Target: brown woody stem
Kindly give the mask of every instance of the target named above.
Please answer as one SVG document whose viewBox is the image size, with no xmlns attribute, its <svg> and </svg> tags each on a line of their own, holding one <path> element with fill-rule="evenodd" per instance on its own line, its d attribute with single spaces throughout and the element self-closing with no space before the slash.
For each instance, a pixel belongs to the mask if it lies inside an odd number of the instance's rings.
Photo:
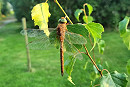
<svg viewBox="0 0 130 87">
<path fill-rule="evenodd" d="M 90 34 L 89 32 L 89 38 L 92 48 L 93 46 L 93 45 Z M 95 59 L 94 48 L 93 48 L 92 52 L 93 50 L 93 56 L 95 62 Z"/>
<path fill-rule="evenodd" d="M 87 54 L 93 64 L 96 68 L 102 77 L 102 73 L 100 69 L 99 69 L 94 61 L 90 55 L 85 45 L 83 45 L 86 51 L 86 56 Z"/>
<path fill-rule="evenodd" d="M 99 84 L 95 85 L 92 87 L 96 87 L 101 85 Z"/>
<path fill-rule="evenodd" d="M 86 18 L 86 24 L 88 24 L 87 13 L 86 15 L 85 7 L 87 4 L 86 2 L 83 6 L 83 11 Z M 90 34 L 89 32 L 89 39 L 92 46 L 93 48 L 93 45 Z M 93 52 L 93 56 L 95 62 L 95 58 L 94 49 L 92 50 Z"/>
<path fill-rule="evenodd" d="M 102 74 L 104 70 L 108 73 L 110 73 L 107 69 L 103 69 L 101 72 Z"/>
</svg>

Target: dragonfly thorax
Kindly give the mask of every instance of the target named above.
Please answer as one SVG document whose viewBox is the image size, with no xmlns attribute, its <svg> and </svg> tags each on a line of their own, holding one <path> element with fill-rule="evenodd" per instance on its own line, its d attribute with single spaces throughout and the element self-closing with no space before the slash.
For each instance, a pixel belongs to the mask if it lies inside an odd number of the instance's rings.
<svg viewBox="0 0 130 87">
<path fill-rule="evenodd" d="M 57 34 L 58 36 L 65 37 L 65 31 L 67 30 L 66 25 L 65 23 L 60 23 L 59 25 L 58 23 L 57 30 Z"/>
</svg>

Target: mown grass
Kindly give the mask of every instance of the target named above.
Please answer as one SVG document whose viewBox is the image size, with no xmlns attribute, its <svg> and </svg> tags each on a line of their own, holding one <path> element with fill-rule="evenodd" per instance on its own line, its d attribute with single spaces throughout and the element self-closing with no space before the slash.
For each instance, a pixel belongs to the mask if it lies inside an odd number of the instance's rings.
<svg viewBox="0 0 130 87">
<path fill-rule="evenodd" d="M 89 87 L 90 82 L 91 84 L 93 70 L 92 65 L 93 64 L 89 63 L 86 70 L 82 69 L 88 59 L 88 57 L 87 57 L 81 61 L 77 60 L 74 67 L 74 71 L 72 73 L 72 77 L 73 81 L 76 85 L 77 86 L 73 86 L 66 78 L 67 78 L 67 74 L 66 74 L 62 77 L 60 73 L 60 69 L 59 50 L 53 48 L 50 50 L 30 50 L 32 64 L 32 68 L 33 72 L 28 72 L 27 69 L 27 62 L 25 45 L 24 38 L 19 32 L 20 32 L 22 25 L 19 23 L 11 23 L 0 29 L 0 87 Z M 105 50 L 104 55 L 100 55 L 96 46 L 95 53 L 96 58 L 102 58 L 101 62 L 105 69 L 106 67 L 110 72 L 116 70 L 121 73 L 127 73 L 126 68 L 127 60 L 130 59 L 130 53 L 127 49 L 123 43 L 122 39 L 119 37 L 119 33 L 117 32 L 106 32 L 103 34 L 103 38 L 106 42 L 106 46 Z M 105 61 L 107 61 L 109 68 L 105 66 Z M 128 87 L 130 87 L 130 83 L 129 82 Z M 130 79 L 128 76 L 128 80 L 130 81 Z"/>
</svg>

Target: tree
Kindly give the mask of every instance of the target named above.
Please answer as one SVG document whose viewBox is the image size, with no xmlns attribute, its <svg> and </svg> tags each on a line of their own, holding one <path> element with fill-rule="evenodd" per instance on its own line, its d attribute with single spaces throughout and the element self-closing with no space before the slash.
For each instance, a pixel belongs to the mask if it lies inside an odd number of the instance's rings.
<svg viewBox="0 0 130 87">
<path fill-rule="evenodd" d="M 87 3 L 91 4 L 94 8 L 93 14 L 92 15 L 94 18 L 96 22 L 100 22 L 101 23 L 106 27 L 116 27 L 118 24 L 119 20 L 123 19 L 125 16 L 126 15 L 130 15 L 130 0 L 99 0 L 98 1 L 94 0 L 63 0 L 58 0 L 61 5 L 62 5 L 64 10 L 66 11 L 68 15 L 74 23 L 77 23 L 77 21 L 74 16 L 74 13 L 77 8 L 82 8 L 82 4 Z M 44 0 L 8 0 L 13 6 L 13 7 L 15 14 L 15 15 L 19 22 L 20 21 L 22 17 L 26 17 L 28 22 L 29 21 L 31 20 L 31 10 L 33 6 L 39 3 L 44 2 L 46 1 Z M 54 2 L 54 0 L 48 0 L 49 6 L 54 8 L 50 8 L 51 14 L 52 14 L 49 20 L 49 27 L 56 27 L 57 23 L 56 19 L 57 21 L 61 16 L 64 16 L 60 9 L 58 7 Z M 54 17 L 55 19 L 53 19 Z M 82 20 L 81 22 L 83 22 Z M 99 11 L 96 11 L 97 10 Z"/>
<path fill-rule="evenodd" d="M 7 0 L 3 0 L 2 8 L 1 11 L 3 15 L 7 15 L 9 12 L 9 10 L 7 6 Z"/>
<path fill-rule="evenodd" d="M 3 4 L 2 0 L 0 0 L 0 20 L 2 16 L 1 10 L 2 8 L 2 2 Z"/>
</svg>

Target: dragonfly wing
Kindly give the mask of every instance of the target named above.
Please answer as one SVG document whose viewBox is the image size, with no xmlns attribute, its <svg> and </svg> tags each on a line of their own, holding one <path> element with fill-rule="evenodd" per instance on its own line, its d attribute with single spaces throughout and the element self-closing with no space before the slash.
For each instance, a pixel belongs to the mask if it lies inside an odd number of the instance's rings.
<svg viewBox="0 0 130 87">
<path fill-rule="evenodd" d="M 82 36 L 78 34 L 69 32 L 67 31 L 65 35 L 65 39 L 66 39 L 73 44 L 82 44 L 80 45 L 85 44 L 87 43 L 87 40 Z"/>
<path fill-rule="evenodd" d="M 59 36 L 57 34 L 57 30 L 53 30 L 50 34 L 49 37 L 50 43 L 55 44 L 53 45 L 57 48 L 60 48 L 60 43 Z"/>
<path fill-rule="evenodd" d="M 30 29 L 26 30 L 22 30 L 20 33 L 23 35 L 25 35 L 27 31 L 27 35 L 29 38 L 28 37 L 29 41 L 29 42 L 27 46 L 30 48 L 28 49 L 39 50 L 43 50 L 48 49 L 52 47 L 53 47 L 55 46 L 51 43 L 49 42 L 52 41 L 56 38 L 51 37 L 50 39 L 48 36 L 47 37 L 43 30 L 35 29 Z"/>
<path fill-rule="evenodd" d="M 71 43 L 69 41 L 65 40 L 64 43 L 66 50 L 65 50 L 67 54 L 74 57 L 75 58 L 77 58 L 81 60 L 82 58 L 83 60 L 83 57 L 79 50 Z"/>
<path fill-rule="evenodd" d="M 50 50 L 52 46 L 53 48 L 53 44 L 50 43 L 49 38 L 44 38 L 46 37 L 39 39 L 36 40 L 36 39 L 33 41 L 29 42 L 29 44 L 27 46 L 30 48 L 28 49 L 38 50 L 42 50 L 49 49 L 50 47 Z"/>
<path fill-rule="evenodd" d="M 29 37 L 33 37 L 38 38 L 43 37 L 45 34 L 43 30 L 37 29 L 28 29 L 26 30 L 22 30 L 20 33 L 23 35 L 25 35 L 27 31 L 27 36 Z"/>
</svg>

